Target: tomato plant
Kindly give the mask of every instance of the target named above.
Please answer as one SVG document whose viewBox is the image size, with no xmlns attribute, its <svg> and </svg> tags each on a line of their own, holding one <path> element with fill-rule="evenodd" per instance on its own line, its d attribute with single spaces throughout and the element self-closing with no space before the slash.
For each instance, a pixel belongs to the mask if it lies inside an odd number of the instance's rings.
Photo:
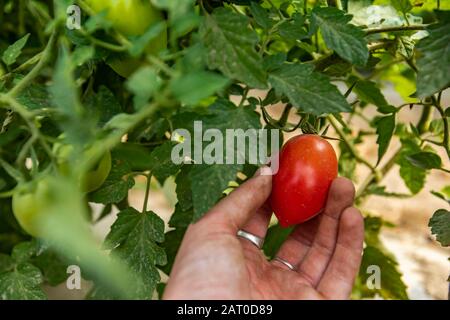
<svg viewBox="0 0 450 320">
<path fill-rule="evenodd" d="M 338 169 L 338 165 L 337 158 L 332 146 L 324 139 L 315 135 L 300 135 L 289 140 L 283 147 L 280 154 L 279 165 L 279 171 L 274 175 L 271 198 L 271 206 L 281 225 L 285 227 L 303 222 L 312 218 L 323 210 L 331 183 L 337 177 Z"/>
<path fill-rule="evenodd" d="M 280 172 L 274 177 L 273 208 L 279 220 L 273 217 L 263 250 L 274 254 L 292 228 L 279 228 L 304 221 L 322 209 L 330 181 L 337 175 L 352 179 L 356 186 L 356 205 L 365 217 L 366 234 L 362 266 L 353 291 L 354 298 L 407 299 L 408 292 L 394 254 L 387 249 L 380 235 L 390 223 L 384 213 L 369 205 L 403 200 L 404 212 L 415 214 L 409 198 L 429 200 L 429 232 L 436 237 L 433 247 L 450 245 L 448 226 L 450 131 L 449 85 L 450 1 L 405 1 L 183 0 L 148 1 L 120 0 L 32 0 L 26 1 L 0 0 L 0 295 L 2 299 L 47 298 L 46 284 L 60 284 L 67 276 L 67 260 L 75 260 L 83 271 L 82 276 L 92 281 L 87 299 L 151 299 L 162 294 L 166 273 L 168 277 L 186 229 L 232 190 L 251 177 L 264 162 L 253 161 L 259 141 L 254 133 L 266 129 L 279 133 L 268 140 L 268 159 L 286 139 L 282 153 Z M 62 215 L 38 242 L 32 236 L 42 236 L 33 223 L 45 216 L 46 203 Z M 380 266 L 382 290 L 367 288 L 368 266 Z M 193 145 L 179 162 L 174 160 L 175 148 L 190 141 Z M 91 230 L 114 220 L 105 238 Z M 167 208 L 158 208 L 154 193 L 167 197 Z M 46 178 L 56 180 L 50 197 L 46 197 Z M 236 133 L 235 141 L 226 141 L 228 132 Z M 72 220 L 81 216 L 89 219 Z"/>
</svg>

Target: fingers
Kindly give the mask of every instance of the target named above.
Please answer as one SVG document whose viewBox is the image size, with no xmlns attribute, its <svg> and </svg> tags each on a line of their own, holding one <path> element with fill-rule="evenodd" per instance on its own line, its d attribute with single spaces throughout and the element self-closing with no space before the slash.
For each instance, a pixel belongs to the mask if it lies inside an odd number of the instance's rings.
<svg viewBox="0 0 450 320">
<path fill-rule="evenodd" d="M 259 171 L 255 176 L 244 183 L 217 204 L 208 214 L 209 216 L 222 221 L 231 227 L 233 232 L 237 232 L 238 229 L 243 229 L 247 222 L 251 224 L 248 227 L 252 230 L 244 229 L 248 232 L 258 232 L 257 235 L 264 233 L 267 227 L 269 216 L 270 218 L 268 205 L 264 206 L 271 192 L 272 178 L 271 174 L 261 175 Z M 250 218 L 257 212 L 259 213 L 250 223 Z M 260 170 L 270 170 L 268 167 L 264 167 Z"/>
<path fill-rule="evenodd" d="M 317 232 L 309 250 L 298 267 L 298 271 L 312 286 L 316 287 L 324 272 L 333 254 L 335 248 L 339 226 L 339 222 L 342 212 L 353 204 L 354 196 L 355 192 L 353 184 L 350 180 L 343 178 L 337 178 L 332 183 L 328 197 L 326 206 L 323 214 L 321 214 L 320 223 L 317 229 Z"/>
<path fill-rule="evenodd" d="M 354 208 L 347 208 L 343 213 L 340 221 L 338 237 L 336 247 L 330 262 L 323 276 L 318 285 L 317 290 L 327 298 L 332 299 L 348 299 L 351 293 L 352 288 L 361 263 L 363 246 L 364 232 L 364 221 L 359 211 Z"/>
<path fill-rule="evenodd" d="M 296 227 L 286 240 L 282 245 L 279 250 L 276 256 L 288 262 L 297 268 L 297 267 L 306 255 L 310 248 L 312 244 L 318 227 L 320 222 L 320 215 Z M 274 259 L 272 263 L 276 265 L 286 269 L 287 267 Z"/>
</svg>

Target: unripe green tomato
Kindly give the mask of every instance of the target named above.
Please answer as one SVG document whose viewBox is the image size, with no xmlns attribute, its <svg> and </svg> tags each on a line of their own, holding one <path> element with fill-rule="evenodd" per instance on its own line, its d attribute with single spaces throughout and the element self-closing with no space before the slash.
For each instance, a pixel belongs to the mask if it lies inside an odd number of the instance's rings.
<svg viewBox="0 0 450 320">
<path fill-rule="evenodd" d="M 86 0 L 93 10 L 97 13 L 107 10 L 106 18 L 110 21 L 115 29 L 126 36 L 139 36 L 145 33 L 149 27 L 159 22 L 164 20 L 162 13 L 151 4 L 150 0 Z M 114 60 L 108 63 L 120 75 L 127 77 L 137 69 L 140 65 L 142 61 L 128 57 Z M 167 47 L 167 30 L 166 29 L 150 42 L 146 49 L 147 54 L 155 54 Z"/>
<path fill-rule="evenodd" d="M 111 158 L 111 154 L 108 150 L 101 158 L 94 168 L 85 173 L 80 178 L 80 187 L 82 191 L 88 193 L 100 188 L 103 183 L 104 183 L 110 172 L 112 159 Z M 70 165 L 70 159 L 73 155 L 74 149 L 72 145 L 56 143 L 54 147 L 54 152 L 57 158 L 58 168 L 60 173 L 67 176 L 70 175 L 71 166 Z M 89 157 L 89 155 L 93 153 L 94 150 L 92 148 L 86 150 L 84 156 Z"/>
<path fill-rule="evenodd" d="M 48 211 L 47 209 L 52 201 L 50 190 L 50 185 L 48 179 L 44 177 L 36 181 L 22 184 L 18 186 L 12 198 L 12 207 L 14 215 L 20 225 L 26 232 L 35 237 L 38 237 L 42 235 L 42 231 L 40 228 L 39 224 L 45 217 Z"/>
</svg>

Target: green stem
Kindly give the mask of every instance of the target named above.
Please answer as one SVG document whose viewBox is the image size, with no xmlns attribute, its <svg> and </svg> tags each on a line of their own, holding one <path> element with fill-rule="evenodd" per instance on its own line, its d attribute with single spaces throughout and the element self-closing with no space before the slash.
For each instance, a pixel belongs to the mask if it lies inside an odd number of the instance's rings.
<svg viewBox="0 0 450 320">
<path fill-rule="evenodd" d="M 450 128 L 448 120 L 448 117 L 446 117 L 445 112 L 441 105 L 437 102 L 433 95 L 432 100 L 434 105 L 440 114 L 443 121 L 444 127 L 444 131 L 443 144 L 442 142 L 444 149 L 445 149 L 449 159 L 450 159 L 450 136 L 449 138 L 450 132 Z"/>
<path fill-rule="evenodd" d="M 175 72 L 171 69 L 168 65 L 158 58 L 152 55 L 148 55 L 150 56 L 147 56 L 147 60 L 152 64 L 159 68 L 165 73 L 172 78 L 176 76 Z"/>
<path fill-rule="evenodd" d="M 142 213 L 145 213 L 147 211 L 147 207 L 149 198 L 150 188 L 151 182 L 151 178 L 152 176 L 150 172 L 147 176 L 146 174 L 147 181 L 146 182 L 146 188 L 144 201 L 143 206 Z"/>
<path fill-rule="evenodd" d="M 360 186 L 357 191 L 355 197 L 355 199 L 360 199 L 368 187 L 369 186 L 374 182 L 381 179 L 386 176 L 386 175 L 392 168 L 395 165 L 397 157 L 401 150 L 401 148 L 400 147 L 393 155 L 386 163 L 386 164 L 379 169 L 379 176 L 377 176 L 377 174 L 373 172 L 369 174 Z"/>
<path fill-rule="evenodd" d="M 349 150 L 350 152 L 357 161 L 363 164 L 370 169 L 372 173 L 376 174 L 376 170 L 375 167 L 371 165 L 368 161 L 361 157 L 358 152 L 354 146 L 349 140 L 345 133 L 344 132 L 340 127 L 335 119 L 333 115 L 329 115 L 327 118 L 330 123 L 335 130 L 337 132 L 341 139 Z"/>
<path fill-rule="evenodd" d="M 420 118 L 417 124 L 417 127 L 420 134 L 422 134 L 428 131 L 432 118 L 432 110 L 431 106 L 427 105 L 425 105 Z"/>
<path fill-rule="evenodd" d="M 52 34 L 48 43 L 46 47 L 42 53 L 42 57 L 32 70 L 20 81 L 9 91 L 8 95 L 12 98 L 16 97 L 19 93 L 23 90 L 39 75 L 41 71 L 51 59 L 52 53 L 53 53 L 53 49 L 56 43 L 57 37 L 57 33 L 55 29 Z"/>
<path fill-rule="evenodd" d="M 379 33 L 388 32 L 399 32 L 403 31 L 420 30 L 425 30 L 428 25 L 408 25 L 406 26 L 400 26 L 386 27 L 380 28 L 366 29 L 364 30 L 366 34 L 366 35 Z"/>
</svg>

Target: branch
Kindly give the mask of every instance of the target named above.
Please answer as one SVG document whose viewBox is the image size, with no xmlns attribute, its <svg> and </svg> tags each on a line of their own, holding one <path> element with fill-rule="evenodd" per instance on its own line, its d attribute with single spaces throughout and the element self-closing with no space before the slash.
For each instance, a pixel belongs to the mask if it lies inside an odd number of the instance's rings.
<svg viewBox="0 0 450 320">
<path fill-rule="evenodd" d="M 388 32 L 399 32 L 403 31 L 420 30 L 425 30 L 428 25 L 424 24 L 425 25 L 418 25 L 400 26 L 386 27 L 380 28 L 366 29 L 364 30 L 366 34 L 366 35 L 379 33 Z"/>
<path fill-rule="evenodd" d="M 348 139 L 346 135 L 343 131 L 339 126 L 334 117 L 335 116 L 329 115 L 327 118 L 330 123 L 338 134 L 345 145 L 346 145 L 350 152 L 357 161 L 363 164 L 371 170 L 374 175 L 376 174 L 376 170 L 374 166 L 373 166 L 366 160 L 360 156 L 358 152 L 354 146 Z"/>
</svg>

